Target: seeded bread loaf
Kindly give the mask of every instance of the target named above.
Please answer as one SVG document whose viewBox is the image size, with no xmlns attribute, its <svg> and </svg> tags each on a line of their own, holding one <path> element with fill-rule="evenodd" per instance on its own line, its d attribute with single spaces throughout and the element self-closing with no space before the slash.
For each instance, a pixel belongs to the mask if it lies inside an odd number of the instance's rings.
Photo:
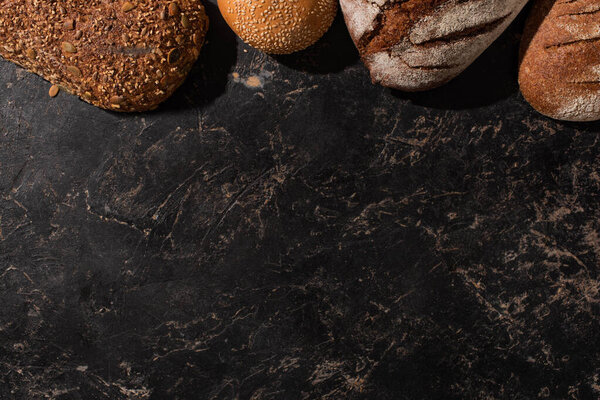
<svg viewBox="0 0 600 400">
<path fill-rule="evenodd" d="M 107 109 L 126 112 L 152 110 L 166 99 L 182 84 L 196 59 L 203 44 L 209 21 L 199 0 L 179 0 L 175 2 L 160 0 L 0 0 L 0 55 L 8 60 L 16 63 L 92 104 Z"/>
<path fill-rule="evenodd" d="M 571 121 L 591 121 L 600 119 L 600 3 L 596 0 L 539 0 L 534 6 L 527 22 L 521 45 L 521 60 L 519 74 L 519 83 L 524 96 L 536 110 L 545 115 L 555 119 Z"/>
<path fill-rule="evenodd" d="M 350 33 L 366 65 L 370 70 L 373 81 L 382 85 L 406 91 L 418 91 L 430 89 L 440 86 L 454 78 L 471 64 L 505 29 L 525 5 L 528 0 L 339 0 Z"/>
<path fill-rule="evenodd" d="M 245 0 L 219 0 L 218 5 L 223 17 L 235 33 L 247 43 L 260 50 L 272 54 L 288 54 L 305 49 L 321 38 L 330 27 L 337 13 L 338 0 L 296 0 L 292 1 L 270 0 L 253 1 Z"/>
<path fill-rule="evenodd" d="M 219 0 L 219 10 L 233 31 L 247 43 L 255 48 L 270 54 L 288 54 L 305 49 L 321 38 L 330 27 L 337 13 L 337 0 L 297 0 L 293 1 L 269 0 L 254 1 L 244 0 Z"/>
</svg>

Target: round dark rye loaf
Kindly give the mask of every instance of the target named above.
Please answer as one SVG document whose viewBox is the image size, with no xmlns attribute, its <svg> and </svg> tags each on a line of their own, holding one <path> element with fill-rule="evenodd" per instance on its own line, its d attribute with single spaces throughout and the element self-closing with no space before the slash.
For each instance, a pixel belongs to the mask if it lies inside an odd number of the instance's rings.
<svg viewBox="0 0 600 400">
<path fill-rule="evenodd" d="M 350 33 L 366 65 L 370 70 L 373 81 L 389 87 L 407 91 L 417 91 L 431 89 L 442 85 L 455 77 L 465 69 L 501 34 L 526 4 L 527 0 L 339 0 Z"/>
<path fill-rule="evenodd" d="M 0 55 L 79 96 L 86 101 L 100 107 L 117 111 L 142 111 L 154 109 L 181 85 L 196 59 L 203 44 L 208 25 L 207 16 L 199 0 L 179 0 L 175 2 L 160 0 L 132 0 L 128 1 L 96 0 L 0 0 Z"/>
<path fill-rule="evenodd" d="M 519 81 L 522 93 L 529 103 L 539 112 L 554 119 L 573 121 L 591 121 L 600 119 L 600 2 L 596 0 L 539 0 L 534 6 L 526 26 L 521 46 L 521 60 L 519 74 Z"/>
</svg>

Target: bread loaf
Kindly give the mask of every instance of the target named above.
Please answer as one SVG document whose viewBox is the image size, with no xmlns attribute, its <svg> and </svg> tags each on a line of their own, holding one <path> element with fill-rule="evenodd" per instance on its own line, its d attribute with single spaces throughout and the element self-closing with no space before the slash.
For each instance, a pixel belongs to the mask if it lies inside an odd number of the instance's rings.
<svg viewBox="0 0 600 400">
<path fill-rule="evenodd" d="M 0 0 L 0 55 L 10 61 L 14 62 L 96 106 L 117 111 L 142 111 L 154 109 L 181 85 L 196 59 L 203 44 L 209 21 L 199 0 L 133 0 L 125 1 L 103 0 Z"/>
<path fill-rule="evenodd" d="M 522 9 L 527 0 L 339 0 L 350 33 L 365 64 L 370 70 L 373 81 L 382 85 L 406 91 L 418 91 L 430 89 L 440 86 L 457 76 L 465 69 L 499 36 Z"/>
<path fill-rule="evenodd" d="M 321 38 L 331 26 L 337 12 L 337 0 L 263 0 L 259 1 L 239 0 L 218 0 L 218 6 L 225 20 L 234 31 L 238 35 L 248 44 L 262 51 L 272 54 L 288 54 L 305 49 Z"/>
<path fill-rule="evenodd" d="M 519 73 L 519 83 L 524 96 L 536 110 L 545 115 L 555 119 L 571 121 L 591 121 L 600 119 L 600 3 L 596 0 L 539 0 L 534 6 L 527 22 L 521 46 L 521 59 Z"/>
</svg>

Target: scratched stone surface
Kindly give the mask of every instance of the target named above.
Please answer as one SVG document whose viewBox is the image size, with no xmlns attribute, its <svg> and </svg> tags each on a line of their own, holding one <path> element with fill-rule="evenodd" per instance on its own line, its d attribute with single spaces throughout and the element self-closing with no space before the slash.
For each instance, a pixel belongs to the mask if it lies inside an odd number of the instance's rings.
<svg viewBox="0 0 600 400">
<path fill-rule="evenodd" d="M 48 83 L 8 63 L 0 61 L 0 399 L 381 399 L 599 399 L 600 393 L 600 124 L 557 123 L 535 113 L 520 96 L 516 82 L 518 42 L 522 16 L 467 72 L 446 87 L 427 93 L 407 95 L 372 85 L 340 20 L 318 45 L 297 55 L 273 58 L 249 49 L 227 30 L 211 0 L 212 29 L 203 56 L 184 87 L 158 111 L 140 115 L 120 115 L 96 109 L 63 92 L 55 99 L 48 98 Z"/>
</svg>

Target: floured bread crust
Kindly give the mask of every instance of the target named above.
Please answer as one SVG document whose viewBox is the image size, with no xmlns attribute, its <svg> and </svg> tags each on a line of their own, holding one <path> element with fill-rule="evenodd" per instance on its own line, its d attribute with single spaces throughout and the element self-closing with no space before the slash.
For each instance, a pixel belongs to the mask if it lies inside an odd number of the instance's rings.
<svg viewBox="0 0 600 400">
<path fill-rule="evenodd" d="M 473 62 L 506 28 L 526 4 L 525 0 L 342 0 L 340 2 L 349 31 L 366 65 L 370 70 L 373 81 L 382 85 L 406 91 L 418 91 L 430 89 L 440 86 L 457 76 Z"/>
<path fill-rule="evenodd" d="M 589 121 L 600 120 L 600 3 L 596 0 L 540 0 L 535 4 L 527 23 L 521 45 L 521 60 L 519 72 L 519 82 L 522 93 L 529 103 L 539 112 L 554 119 L 570 121 Z"/>
</svg>

